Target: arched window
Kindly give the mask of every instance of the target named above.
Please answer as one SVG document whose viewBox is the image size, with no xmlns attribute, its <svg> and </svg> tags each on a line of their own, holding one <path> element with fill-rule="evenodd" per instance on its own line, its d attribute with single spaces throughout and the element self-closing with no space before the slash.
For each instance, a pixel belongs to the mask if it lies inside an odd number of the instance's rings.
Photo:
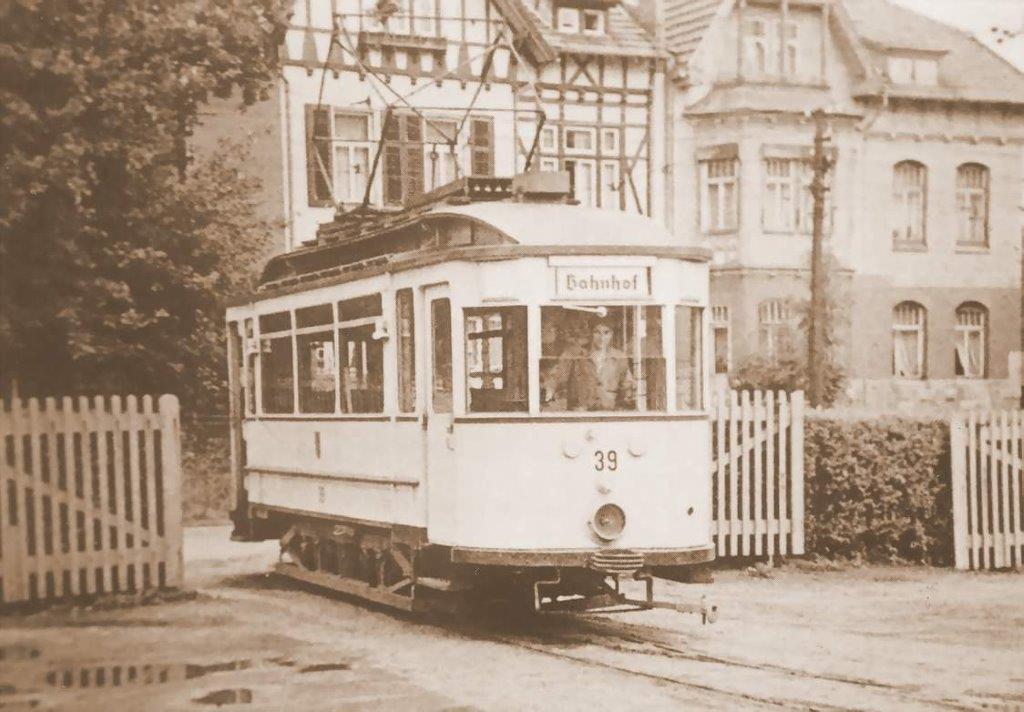
<svg viewBox="0 0 1024 712">
<path fill-rule="evenodd" d="M 980 303 L 968 302 L 957 307 L 954 346 L 954 366 L 956 375 L 968 378 L 985 378 L 986 372 L 988 310 Z"/>
<path fill-rule="evenodd" d="M 893 221 L 892 235 L 894 247 L 909 246 L 921 246 L 925 245 L 927 176 L 927 169 L 923 164 L 913 161 L 903 161 L 894 165 L 893 176 Z"/>
<path fill-rule="evenodd" d="M 759 339 L 759 346 L 762 354 L 771 358 L 777 357 L 792 345 L 792 328 L 794 321 L 793 312 L 789 304 L 782 300 L 768 300 L 760 303 L 758 307 Z"/>
<path fill-rule="evenodd" d="M 989 178 L 989 169 L 978 163 L 966 163 L 957 168 L 957 203 L 958 225 L 958 244 L 973 246 L 988 246 Z"/>
<path fill-rule="evenodd" d="M 925 307 L 915 302 L 907 301 L 899 304 L 893 309 L 892 331 L 893 335 L 893 376 L 905 378 L 925 378 L 925 353 L 927 313 Z"/>
</svg>

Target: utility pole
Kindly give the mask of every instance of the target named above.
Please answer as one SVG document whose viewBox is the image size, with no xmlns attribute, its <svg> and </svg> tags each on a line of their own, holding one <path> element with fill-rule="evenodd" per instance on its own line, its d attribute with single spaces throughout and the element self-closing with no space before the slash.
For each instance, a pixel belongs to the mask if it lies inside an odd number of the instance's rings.
<svg viewBox="0 0 1024 712">
<path fill-rule="evenodd" d="M 826 339 L 828 331 L 828 317 L 825 290 L 827 286 L 822 245 L 824 234 L 825 200 L 827 191 L 826 178 L 834 163 L 826 151 L 826 145 L 829 141 L 827 116 L 821 108 L 812 113 L 815 126 L 814 149 L 812 163 L 813 175 L 810 189 L 813 200 L 811 266 L 811 299 L 808 323 L 808 387 L 809 404 L 813 407 L 821 406 L 823 400 L 826 361 L 828 357 Z"/>
</svg>

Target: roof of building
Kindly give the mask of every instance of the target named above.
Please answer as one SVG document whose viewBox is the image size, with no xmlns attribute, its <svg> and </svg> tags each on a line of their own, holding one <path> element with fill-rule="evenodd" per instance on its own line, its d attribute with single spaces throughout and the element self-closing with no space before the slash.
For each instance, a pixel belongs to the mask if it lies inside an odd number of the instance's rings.
<svg viewBox="0 0 1024 712">
<path fill-rule="evenodd" d="M 862 85 L 859 90 L 872 93 L 884 87 L 889 96 L 922 99 L 937 99 L 1024 104 L 1024 75 L 968 33 L 883 0 L 842 0 L 853 22 L 855 31 L 868 52 L 875 70 L 873 78 Z M 936 86 L 904 85 L 894 84 L 885 77 L 885 65 L 888 55 L 894 50 L 915 51 L 934 55 L 939 61 L 939 82 Z"/>
<path fill-rule="evenodd" d="M 968 33 L 884 0 L 834 0 L 833 27 L 849 45 L 857 59 L 867 71 L 853 90 L 856 96 L 885 95 L 902 98 L 1024 104 L 1024 75 Z M 709 36 L 716 19 L 734 6 L 736 0 L 666 0 L 665 16 L 666 49 L 685 65 L 704 40 Z M 893 51 L 916 51 L 935 56 L 939 62 L 939 83 L 934 86 L 895 84 L 887 76 L 887 57 Z"/>
<path fill-rule="evenodd" d="M 557 52 L 610 56 L 655 57 L 660 54 L 655 41 L 621 2 L 610 6 L 608 10 L 606 32 L 602 34 L 571 34 L 558 31 L 550 22 L 522 0 L 501 0 L 503 6 L 510 7 L 506 19 L 513 23 L 512 17 L 526 17 L 532 23 L 534 32 L 539 33 L 547 47 Z"/>
<path fill-rule="evenodd" d="M 721 0 L 671 0 L 665 3 L 664 20 L 666 46 L 685 63 L 700 44 L 723 4 L 733 5 L 732 0 L 725 3 Z"/>
</svg>

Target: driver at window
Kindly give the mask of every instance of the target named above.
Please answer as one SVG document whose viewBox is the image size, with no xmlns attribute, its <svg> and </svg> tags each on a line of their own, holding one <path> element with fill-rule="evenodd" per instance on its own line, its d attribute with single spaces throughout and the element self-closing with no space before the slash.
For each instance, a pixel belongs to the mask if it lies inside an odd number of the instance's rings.
<svg viewBox="0 0 1024 712">
<path fill-rule="evenodd" d="M 573 345 L 559 357 L 559 361 L 546 380 L 544 391 L 546 401 L 552 400 L 555 391 L 565 387 L 567 409 L 579 411 L 606 411 L 633 408 L 635 384 L 627 356 L 611 345 L 613 334 L 612 327 L 605 321 L 597 321 L 592 328 L 589 349 Z"/>
</svg>

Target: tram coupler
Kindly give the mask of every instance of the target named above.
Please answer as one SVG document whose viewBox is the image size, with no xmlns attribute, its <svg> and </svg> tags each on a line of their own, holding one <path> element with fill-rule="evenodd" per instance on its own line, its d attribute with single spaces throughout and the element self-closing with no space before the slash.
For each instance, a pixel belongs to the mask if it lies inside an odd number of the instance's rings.
<svg viewBox="0 0 1024 712">
<path fill-rule="evenodd" d="M 644 600 L 630 599 L 623 597 L 623 602 L 635 605 L 643 609 L 652 609 L 656 608 L 674 610 L 681 613 L 693 613 L 701 616 L 702 625 L 716 622 L 718 615 L 717 605 L 710 604 L 706 595 L 701 596 L 699 603 L 675 603 L 655 600 L 653 592 L 654 580 L 651 575 L 638 573 L 634 576 L 635 580 L 644 581 L 646 595 Z"/>
</svg>

